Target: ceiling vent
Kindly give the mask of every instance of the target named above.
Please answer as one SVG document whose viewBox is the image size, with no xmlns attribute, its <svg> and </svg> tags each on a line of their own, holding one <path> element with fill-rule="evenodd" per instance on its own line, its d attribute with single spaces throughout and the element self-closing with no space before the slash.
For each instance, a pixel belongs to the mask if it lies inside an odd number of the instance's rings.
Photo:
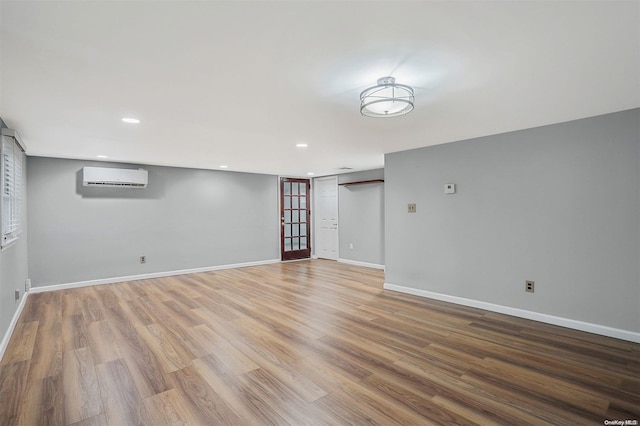
<svg viewBox="0 0 640 426">
<path fill-rule="evenodd" d="M 83 167 L 83 186 L 88 187 L 146 188 L 148 183 L 148 171 L 143 169 L 123 169 L 113 168 L 91 167 Z"/>
</svg>

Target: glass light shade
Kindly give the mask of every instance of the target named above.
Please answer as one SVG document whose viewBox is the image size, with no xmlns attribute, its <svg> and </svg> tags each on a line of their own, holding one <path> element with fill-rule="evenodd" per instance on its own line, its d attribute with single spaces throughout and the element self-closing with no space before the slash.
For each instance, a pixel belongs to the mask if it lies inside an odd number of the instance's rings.
<svg viewBox="0 0 640 426">
<path fill-rule="evenodd" d="M 363 91 L 360 96 L 361 100 L 361 104 L 360 111 L 362 115 L 370 117 L 391 117 L 405 115 L 414 109 L 414 94 L 413 89 L 409 86 L 395 83 L 394 77 L 385 77 L 378 80 L 378 84 Z"/>
</svg>

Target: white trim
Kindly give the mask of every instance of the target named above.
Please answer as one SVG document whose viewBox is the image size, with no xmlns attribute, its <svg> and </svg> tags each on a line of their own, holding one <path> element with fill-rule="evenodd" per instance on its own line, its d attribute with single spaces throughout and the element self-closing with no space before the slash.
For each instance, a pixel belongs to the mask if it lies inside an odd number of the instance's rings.
<svg viewBox="0 0 640 426">
<path fill-rule="evenodd" d="M 325 176 L 313 179 L 314 186 L 312 188 L 313 198 L 312 196 L 313 208 L 313 214 L 311 215 L 313 232 L 311 232 L 313 252 L 317 258 L 322 259 L 337 261 L 339 257 L 340 247 L 340 222 L 339 207 L 340 203 L 338 179 L 338 175 L 331 175 L 329 176 Z M 318 193 L 318 189 L 319 182 L 330 182 L 333 181 L 336 195 L 336 220 L 337 224 L 336 241 L 336 249 L 335 258 L 331 257 L 323 257 L 318 254 L 316 250 L 317 249 L 316 238 L 321 233 L 321 222 L 316 220 L 317 213 L 319 209 L 319 200 L 321 200 L 320 193 Z"/>
<path fill-rule="evenodd" d="M 371 263 L 353 260 L 347 259 L 339 258 L 336 260 L 340 263 L 350 264 L 352 265 L 365 267 L 384 270 L 385 269 L 385 265 Z"/>
<path fill-rule="evenodd" d="M 283 260 L 279 262 L 283 263 L 289 263 L 293 262 L 308 261 L 313 259 L 310 257 L 305 257 L 307 258 L 292 259 L 288 260 Z"/>
<path fill-rule="evenodd" d="M 30 292 L 36 293 L 89 286 L 100 285 L 145 279 L 158 278 L 179 275 L 213 271 L 263 265 L 269 264 L 280 263 L 280 259 L 272 259 L 268 260 L 205 267 L 161 272 L 117 277 L 109 278 L 67 283 L 43 286 L 35 287 L 31 287 Z"/>
<path fill-rule="evenodd" d="M 388 283 L 384 283 L 384 289 L 452 303 L 467 306 L 478 308 L 490 311 L 546 323 L 568 328 L 592 333 L 620 339 L 633 342 L 640 343 L 640 333 L 586 322 L 515 308 L 454 296 L 417 289 Z"/>
<path fill-rule="evenodd" d="M 17 309 L 14 314 L 7 330 L 0 344 L 0 361 L 3 357 L 12 335 L 21 313 L 26 303 L 27 297 L 28 299 L 29 292 L 25 292 L 23 297 Z"/>
<path fill-rule="evenodd" d="M 25 144 L 21 138 L 16 130 L 11 129 L 4 127 L 0 129 L 0 135 L 12 138 L 16 141 L 23 153 L 26 153 L 27 149 Z"/>
</svg>

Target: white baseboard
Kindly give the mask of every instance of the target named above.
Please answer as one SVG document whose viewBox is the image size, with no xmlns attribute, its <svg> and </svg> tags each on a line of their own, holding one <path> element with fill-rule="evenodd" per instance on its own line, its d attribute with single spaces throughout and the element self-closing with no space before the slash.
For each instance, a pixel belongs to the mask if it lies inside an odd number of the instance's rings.
<svg viewBox="0 0 640 426">
<path fill-rule="evenodd" d="M 108 278 L 84 281 L 68 283 L 34 287 L 30 288 L 30 292 L 37 293 L 58 290 L 75 288 L 89 286 L 115 283 L 145 279 L 159 278 L 163 277 L 221 270 L 263 265 L 276 263 L 280 263 L 280 259 L 272 259 L 268 260 L 231 264 L 205 267 L 161 272 L 143 274 Z"/>
<path fill-rule="evenodd" d="M 359 261 L 352 260 L 348 259 L 339 258 L 338 257 L 337 262 L 354 265 L 357 266 L 367 267 L 371 268 L 384 270 L 385 269 L 385 265 L 371 263 Z"/>
<path fill-rule="evenodd" d="M 286 260 L 282 260 L 279 262 L 284 263 L 299 262 L 304 261 L 308 261 L 312 259 L 312 257 L 307 257 L 305 258 L 296 259 Z"/>
<path fill-rule="evenodd" d="M 388 283 L 384 283 L 384 289 L 452 303 L 467 306 L 541 322 L 559 326 L 606 336 L 633 342 L 640 343 L 640 333 L 571 319 L 544 314 L 506 306 L 438 293 Z"/>
<path fill-rule="evenodd" d="M 21 300 L 19 305 L 14 314 L 7 330 L 0 344 L 0 359 L 1 361 L 9 343 L 11 337 L 16 326 L 21 313 L 26 303 L 27 297 L 28 299 L 29 292 L 25 292 L 24 296 Z"/>
</svg>

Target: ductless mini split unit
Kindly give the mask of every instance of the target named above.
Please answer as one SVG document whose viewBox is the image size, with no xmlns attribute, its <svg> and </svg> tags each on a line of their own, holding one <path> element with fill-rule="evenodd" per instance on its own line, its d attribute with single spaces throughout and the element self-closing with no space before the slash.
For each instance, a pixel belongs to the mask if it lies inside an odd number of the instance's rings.
<svg viewBox="0 0 640 426">
<path fill-rule="evenodd" d="M 88 187 L 100 187 L 123 188 L 146 188 L 148 183 L 148 171 L 143 169 L 124 169 L 114 168 L 92 167 L 83 167 L 83 186 Z"/>
</svg>

